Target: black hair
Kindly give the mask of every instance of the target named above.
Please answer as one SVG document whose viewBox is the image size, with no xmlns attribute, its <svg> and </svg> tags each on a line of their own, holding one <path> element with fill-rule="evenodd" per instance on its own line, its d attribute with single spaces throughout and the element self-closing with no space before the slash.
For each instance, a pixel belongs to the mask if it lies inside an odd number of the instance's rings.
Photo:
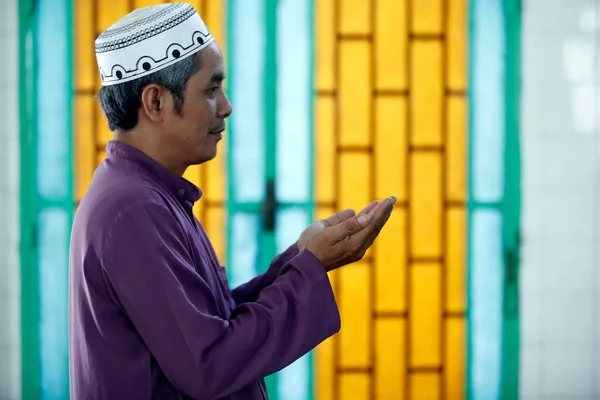
<svg viewBox="0 0 600 400">
<path fill-rule="evenodd" d="M 202 68 L 200 52 L 186 58 L 168 67 L 151 74 L 132 81 L 110 86 L 103 86 L 96 96 L 107 119 L 111 132 L 117 129 L 126 130 L 134 129 L 138 122 L 138 112 L 141 107 L 141 95 L 144 88 L 150 84 L 158 84 L 169 90 L 173 97 L 176 112 L 181 114 L 185 93 L 185 89 L 189 79 Z"/>
</svg>

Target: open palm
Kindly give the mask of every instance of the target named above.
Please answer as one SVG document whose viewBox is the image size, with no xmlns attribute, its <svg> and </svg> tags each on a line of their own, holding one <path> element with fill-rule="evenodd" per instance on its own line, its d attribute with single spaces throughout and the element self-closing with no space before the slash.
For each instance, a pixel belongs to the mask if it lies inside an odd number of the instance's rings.
<svg viewBox="0 0 600 400">
<path fill-rule="evenodd" d="M 301 253 L 304 250 L 312 237 L 327 227 L 335 226 L 351 218 L 355 215 L 355 211 L 352 209 L 345 209 L 325 219 L 317 221 L 307 227 L 301 235 L 297 243 L 298 248 Z M 376 200 L 371 203 L 362 210 L 359 214 L 367 214 L 375 208 L 380 202 Z"/>
</svg>

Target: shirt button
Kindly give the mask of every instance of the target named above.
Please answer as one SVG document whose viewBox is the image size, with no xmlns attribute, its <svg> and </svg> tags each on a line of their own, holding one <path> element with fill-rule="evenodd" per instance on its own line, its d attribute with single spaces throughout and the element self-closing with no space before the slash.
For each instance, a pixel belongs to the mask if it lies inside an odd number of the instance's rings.
<svg viewBox="0 0 600 400">
<path fill-rule="evenodd" d="M 179 189 L 178 193 L 180 197 L 181 196 L 184 196 L 185 194 L 185 190 L 183 189 Z"/>
</svg>

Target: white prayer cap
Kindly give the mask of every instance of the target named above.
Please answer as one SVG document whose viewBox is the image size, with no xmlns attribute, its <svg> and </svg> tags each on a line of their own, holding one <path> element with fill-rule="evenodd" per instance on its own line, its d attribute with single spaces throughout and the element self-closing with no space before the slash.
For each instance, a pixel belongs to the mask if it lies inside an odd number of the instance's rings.
<svg viewBox="0 0 600 400">
<path fill-rule="evenodd" d="M 96 56 L 103 86 L 113 85 L 131 81 L 163 69 L 196 53 L 215 40 L 198 14 L 192 6 L 186 3 L 171 3 L 137 9 L 122 18 L 97 37 L 95 44 Z"/>
</svg>

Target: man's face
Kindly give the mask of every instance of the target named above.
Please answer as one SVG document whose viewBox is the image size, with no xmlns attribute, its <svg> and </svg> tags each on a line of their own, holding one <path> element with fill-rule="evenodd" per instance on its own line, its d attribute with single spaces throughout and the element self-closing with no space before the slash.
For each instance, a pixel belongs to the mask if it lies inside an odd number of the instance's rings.
<svg viewBox="0 0 600 400">
<path fill-rule="evenodd" d="M 222 138 L 222 134 L 225 127 L 225 119 L 232 113 L 232 107 L 222 88 L 222 84 L 225 77 L 222 54 L 217 44 L 213 42 L 201 51 L 202 68 L 190 78 L 187 84 L 182 108 L 179 114 L 172 108 L 165 121 L 170 136 L 176 143 L 175 151 L 181 156 L 181 161 L 187 165 L 199 164 L 213 159 L 217 152 L 217 144 Z"/>
</svg>

